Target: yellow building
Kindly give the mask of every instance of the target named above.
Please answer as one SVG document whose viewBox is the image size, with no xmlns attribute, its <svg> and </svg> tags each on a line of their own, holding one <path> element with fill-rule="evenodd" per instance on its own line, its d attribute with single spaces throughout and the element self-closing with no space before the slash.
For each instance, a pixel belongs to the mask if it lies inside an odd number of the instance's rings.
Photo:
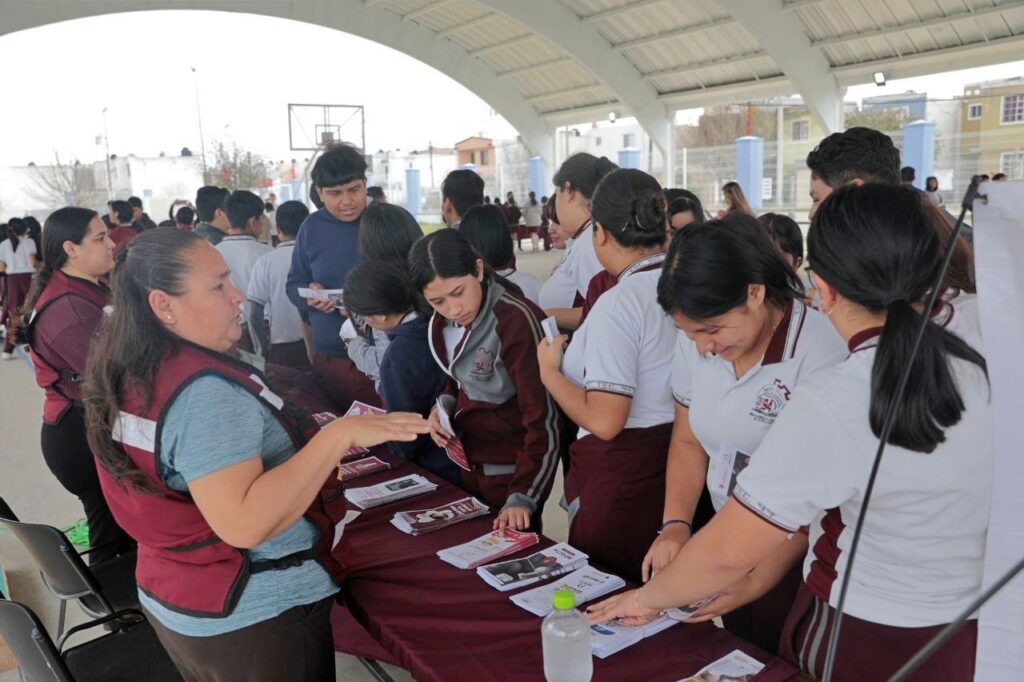
<svg viewBox="0 0 1024 682">
<path fill-rule="evenodd" d="M 979 172 L 989 174 L 1004 173 L 1011 179 L 1024 178 L 1024 78 L 1018 78 L 979 83 L 965 86 L 961 110 L 961 129 L 960 152 L 963 157 L 977 158 Z"/>
</svg>

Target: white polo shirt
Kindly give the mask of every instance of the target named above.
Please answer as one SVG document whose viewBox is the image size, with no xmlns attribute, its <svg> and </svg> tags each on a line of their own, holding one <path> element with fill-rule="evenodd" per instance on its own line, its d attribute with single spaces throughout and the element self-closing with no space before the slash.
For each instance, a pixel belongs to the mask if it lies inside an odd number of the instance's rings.
<svg viewBox="0 0 1024 682">
<path fill-rule="evenodd" d="M 715 355 L 701 356 L 695 343 L 679 331 L 672 367 L 672 392 L 676 401 L 689 409 L 690 428 L 708 456 L 709 462 L 706 482 L 716 511 L 723 506 L 735 483 L 737 474 L 747 465 L 770 427 L 791 399 L 793 390 L 808 375 L 814 371 L 840 363 L 848 354 L 845 343 L 825 315 L 794 299 L 773 335 L 763 359 L 737 380 L 732 362 Z"/>
<path fill-rule="evenodd" d="M 989 514 L 994 454 L 993 415 L 988 384 L 982 371 L 970 363 L 950 358 L 965 410 L 958 423 L 944 430 L 945 441 L 929 454 L 886 445 L 864 526 L 846 602 L 846 612 L 861 619 L 897 627 L 925 627 L 951 622 L 980 592 Z M 810 528 L 811 549 L 804 563 L 806 584 L 835 607 L 846 566 L 848 551 L 878 443 L 869 423 L 871 373 L 878 340 L 869 333 L 851 338 L 851 356 L 843 363 L 815 374 L 800 385 L 789 407 L 765 437 L 750 465 L 741 475 L 733 496 L 742 504 L 776 526 L 792 532 L 825 512 Z M 935 319 L 980 352 L 982 348 L 977 315 L 968 307 L 953 309 L 948 305 Z"/>
<path fill-rule="evenodd" d="M 618 284 L 600 297 L 573 338 L 563 358 L 562 369 L 567 379 L 589 391 L 602 391 L 626 396 L 632 399 L 625 428 L 643 428 L 672 422 L 674 418 L 670 381 L 672 353 L 676 340 L 676 330 L 671 320 L 657 303 L 656 288 L 665 254 L 657 254 L 636 262 L 620 274 Z M 581 428 L 579 438 L 590 433 Z"/>
<path fill-rule="evenodd" d="M 10 239 L 6 239 L 0 242 L 0 261 L 4 262 L 6 266 L 5 274 L 31 274 L 35 272 L 35 268 L 29 262 L 29 255 L 36 255 L 36 246 L 32 239 L 26 235 L 19 237 L 17 251 L 13 248 Z"/>
<path fill-rule="evenodd" d="M 301 318 L 296 307 L 288 298 L 285 292 L 285 286 L 291 263 L 294 240 L 280 243 L 274 250 L 259 257 L 255 262 L 250 273 L 246 294 L 248 300 L 264 306 L 264 311 L 270 322 L 270 344 L 278 344 L 299 341 L 303 339 Z"/>
<path fill-rule="evenodd" d="M 576 300 L 577 292 L 575 282 L 565 266 L 568 256 L 571 251 L 572 244 L 567 244 L 566 251 L 558 265 L 553 269 L 549 277 L 541 286 L 538 297 L 538 305 L 543 309 L 568 309 L 573 307 Z"/>
<path fill-rule="evenodd" d="M 273 247 L 259 242 L 253 237 L 248 235 L 229 235 L 224 237 L 216 247 L 222 254 L 231 271 L 230 278 L 233 285 L 241 292 L 247 294 L 250 275 L 256 261 L 262 256 L 273 251 Z M 242 304 L 246 311 L 246 320 L 248 315 L 247 304 Z"/>
<path fill-rule="evenodd" d="M 498 275 L 504 277 L 518 286 L 522 291 L 524 296 L 532 302 L 539 305 L 541 285 L 537 277 L 529 273 L 510 268 L 496 271 Z"/>
</svg>

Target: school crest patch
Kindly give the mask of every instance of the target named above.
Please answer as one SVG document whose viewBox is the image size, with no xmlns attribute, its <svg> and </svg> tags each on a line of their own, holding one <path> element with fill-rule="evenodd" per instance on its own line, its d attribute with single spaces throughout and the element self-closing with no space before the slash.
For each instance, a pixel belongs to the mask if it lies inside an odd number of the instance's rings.
<svg viewBox="0 0 1024 682">
<path fill-rule="evenodd" d="M 481 381 L 487 381 L 494 377 L 495 371 L 494 367 L 495 361 L 495 353 L 484 347 L 479 347 L 474 356 L 470 375 L 474 380 Z"/>
<path fill-rule="evenodd" d="M 752 418 L 761 423 L 772 424 L 790 398 L 791 391 L 780 379 L 775 379 L 772 383 L 765 386 L 758 392 L 754 404 L 749 413 Z"/>
</svg>

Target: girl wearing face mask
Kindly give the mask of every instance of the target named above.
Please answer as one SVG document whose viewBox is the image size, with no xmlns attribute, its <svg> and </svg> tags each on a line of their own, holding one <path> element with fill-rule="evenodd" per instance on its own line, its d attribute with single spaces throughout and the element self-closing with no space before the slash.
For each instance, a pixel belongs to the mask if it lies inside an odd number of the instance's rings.
<svg viewBox="0 0 1024 682">
<path fill-rule="evenodd" d="M 796 274 L 755 218 L 740 211 L 704 225 L 690 225 L 674 237 L 658 288 L 658 301 L 680 330 L 672 367 L 672 393 L 675 399 L 675 422 L 669 454 L 661 532 L 644 559 L 644 579 L 664 569 L 691 537 L 695 509 L 705 485 L 718 512 L 734 488 L 737 475 L 744 469 L 772 424 L 785 409 L 799 383 L 815 371 L 840 363 L 847 353 L 844 343 L 824 315 L 802 303 L 802 287 Z M 796 571 L 775 592 L 748 606 L 725 614 L 724 621 L 728 629 L 769 651 L 776 649 L 784 619 L 800 581 Z M 773 558 L 788 571 L 806 550 L 806 539 L 799 535 L 781 548 Z M 725 597 L 706 608 L 721 616 L 728 603 Z"/>
<path fill-rule="evenodd" d="M 362 317 L 375 333 L 386 337 L 388 344 L 379 363 L 379 387 L 386 409 L 390 412 L 410 412 L 428 416 L 435 405 L 435 401 L 447 385 L 448 377 L 432 357 L 428 341 L 429 307 L 414 288 L 403 265 L 379 260 L 368 260 L 354 268 L 345 280 L 345 303 L 349 311 Z M 429 435 L 424 434 L 412 442 L 392 442 L 388 445 L 395 453 L 420 465 L 456 485 L 462 486 L 460 470 L 432 440 Z"/>
<path fill-rule="evenodd" d="M 441 399 L 457 433 L 451 434 L 443 430 L 435 410 L 430 416 L 431 434 L 438 446 L 444 447 L 453 435 L 459 436 L 465 448 L 469 471 L 463 471 L 463 487 L 500 511 L 495 527 L 519 529 L 539 526 L 540 514 L 551 487 L 558 461 L 562 427 L 558 410 L 540 380 L 535 347 L 544 336 L 541 325 L 542 311 L 523 297 L 515 285 L 494 274 L 459 231 L 440 230 L 416 242 L 409 256 L 409 270 L 414 286 L 434 309 L 429 326 L 429 344 L 434 359 L 451 379 Z"/>
</svg>

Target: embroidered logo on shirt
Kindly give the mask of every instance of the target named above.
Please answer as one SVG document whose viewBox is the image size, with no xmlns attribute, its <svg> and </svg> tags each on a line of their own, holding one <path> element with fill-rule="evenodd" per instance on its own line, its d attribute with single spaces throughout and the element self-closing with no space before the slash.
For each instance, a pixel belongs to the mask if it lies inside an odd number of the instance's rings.
<svg viewBox="0 0 1024 682">
<path fill-rule="evenodd" d="M 749 415 L 761 423 L 772 424 L 790 397 L 791 391 L 781 380 L 775 379 L 772 383 L 763 387 L 758 393 Z"/>
<path fill-rule="evenodd" d="M 479 347 L 474 356 L 470 376 L 474 379 L 480 381 L 486 381 L 491 379 L 494 375 L 495 353 L 487 348 Z"/>
</svg>

